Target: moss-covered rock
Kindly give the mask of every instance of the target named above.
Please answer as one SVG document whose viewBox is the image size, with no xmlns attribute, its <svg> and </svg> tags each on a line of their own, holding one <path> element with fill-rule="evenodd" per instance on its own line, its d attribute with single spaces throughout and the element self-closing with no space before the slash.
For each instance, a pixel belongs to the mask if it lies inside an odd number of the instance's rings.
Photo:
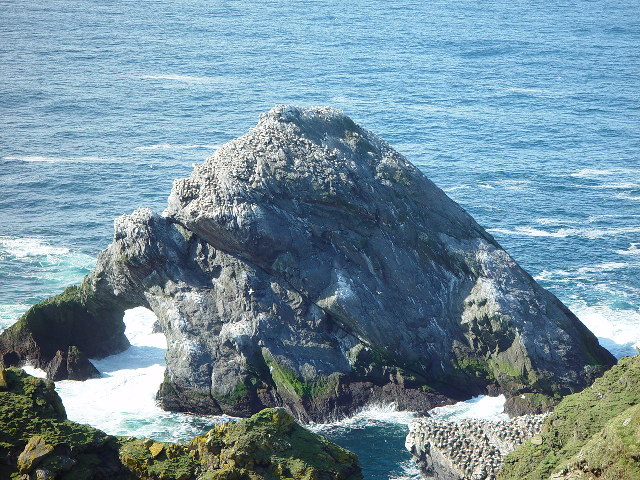
<svg viewBox="0 0 640 480">
<path fill-rule="evenodd" d="M 63 292 L 33 306 L 21 316 L 17 322 L 0 334 L 0 362 L 5 366 L 20 366 L 29 362 L 40 368 L 47 370 L 48 378 L 57 379 L 69 378 L 80 380 L 96 376 L 97 371 L 86 357 L 97 358 L 120 352 L 130 345 L 124 333 L 125 326 L 122 320 L 127 305 L 122 305 L 109 298 L 100 298 L 86 280 L 82 285 L 69 287 Z M 50 365 L 57 356 L 63 355 L 64 359 L 57 359 L 56 365 Z M 62 362 L 64 368 L 59 368 Z"/>
<path fill-rule="evenodd" d="M 288 479 L 305 480 L 358 480 L 362 477 L 356 456 L 298 425 L 290 415 L 281 409 L 267 409 L 247 419 L 220 425 L 186 444 L 167 443 L 129 437 L 116 438 L 89 426 L 68 421 L 61 401 L 55 390 L 52 382 L 35 378 L 16 368 L 0 369 L 1 376 L 6 379 L 7 390 L 0 392 L 0 479 L 96 480 L 108 478 L 115 480 L 141 479 L 146 480 L 262 480 Z"/>
<path fill-rule="evenodd" d="M 638 427 L 640 411 L 640 356 L 625 358 L 591 386 L 579 393 L 565 397 L 546 420 L 539 437 L 526 443 L 507 457 L 500 475 L 500 479 L 537 480 L 551 478 L 583 478 L 640 479 L 640 431 Z"/>
</svg>

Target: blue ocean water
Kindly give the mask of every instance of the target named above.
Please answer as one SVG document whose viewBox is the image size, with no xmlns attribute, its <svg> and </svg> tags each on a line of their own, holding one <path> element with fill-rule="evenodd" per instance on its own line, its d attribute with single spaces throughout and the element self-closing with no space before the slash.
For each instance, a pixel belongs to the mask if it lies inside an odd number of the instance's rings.
<svg viewBox="0 0 640 480">
<path fill-rule="evenodd" d="M 311 0 L 305 2 L 172 0 L 126 1 L 51 0 L 47 2 L 1 0 L 0 11 L 0 327 L 5 327 L 30 305 L 78 281 L 91 269 L 96 253 L 110 242 L 114 217 L 144 206 L 163 211 L 173 178 L 185 176 L 219 145 L 241 134 L 256 123 L 258 114 L 280 103 L 335 106 L 390 142 L 477 219 L 535 278 L 567 304 L 617 356 L 634 353 L 634 345 L 640 345 L 640 18 L 636 1 L 444 1 L 346 2 Z M 368 478 L 415 476 L 401 443 L 406 421 L 392 416 L 369 416 L 366 420 L 326 430 L 334 440 L 360 453 Z M 116 428 L 138 429 L 153 414 L 145 409 L 147 417 L 131 415 Z M 202 419 L 171 417 L 161 425 L 188 424 L 198 430 Z M 161 437 L 161 427 L 150 432 Z"/>
</svg>

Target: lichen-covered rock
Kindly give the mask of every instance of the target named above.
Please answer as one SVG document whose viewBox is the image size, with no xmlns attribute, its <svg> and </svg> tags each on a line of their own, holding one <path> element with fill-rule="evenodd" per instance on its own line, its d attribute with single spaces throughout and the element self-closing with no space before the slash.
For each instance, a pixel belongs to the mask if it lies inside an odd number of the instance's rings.
<svg viewBox="0 0 640 480">
<path fill-rule="evenodd" d="M 356 456 L 298 425 L 288 413 L 281 409 L 266 409 L 247 419 L 220 425 L 201 436 L 196 437 L 188 444 L 180 445 L 137 440 L 124 441 L 120 456 L 123 463 L 141 478 L 151 478 L 163 480 L 184 480 L 197 477 L 203 480 L 264 479 L 279 479 L 357 480 L 363 478 Z"/>
<path fill-rule="evenodd" d="M 44 438 L 39 435 L 35 435 L 29 439 L 23 451 L 19 455 L 17 463 L 18 469 L 20 473 L 27 473 L 33 469 L 36 464 L 53 452 L 54 448 L 52 445 L 47 444 Z"/>
<path fill-rule="evenodd" d="M 302 420 L 326 420 L 351 413 L 371 401 L 394 402 L 401 408 L 424 411 L 443 403 L 488 392 L 518 395 L 531 392 L 553 397 L 582 389 L 616 361 L 577 318 L 554 296 L 540 287 L 470 216 L 389 145 L 334 109 L 277 107 L 262 116 L 257 126 L 245 135 L 226 144 L 187 178 L 175 182 L 164 217 L 144 208 L 116 220 L 113 243 L 99 255 L 97 265 L 70 300 L 25 314 L 19 326 L 0 335 L 0 352 L 42 364 L 74 344 L 88 356 L 122 348 L 121 310 L 141 304 L 154 310 L 168 342 L 166 377 L 158 396 L 166 409 L 245 416 L 270 406 L 284 406 Z M 51 326 L 63 320 L 71 326 L 72 338 L 54 339 L 30 331 L 49 328 L 42 319 L 52 317 Z M 98 337 L 105 345 L 102 352 L 95 351 Z"/>
<path fill-rule="evenodd" d="M 539 432 L 544 415 L 526 415 L 506 421 L 492 421 L 477 419 L 469 419 L 458 421 L 452 421 L 430 418 L 419 419 L 410 423 L 405 445 L 412 454 L 421 471 L 421 475 L 426 479 L 451 480 L 494 480 L 503 462 L 503 458 L 526 440 Z"/>
<path fill-rule="evenodd" d="M 0 479 L 97 480 L 273 480 L 280 479 L 303 480 L 361 480 L 362 476 L 356 455 L 299 426 L 289 414 L 280 409 L 265 410 L 245 420 L 221 425 L 186 444 L 177 444 L 127 437 L 115 438 L 87 425 L 80 425 L 67 420 L 60 399 L 55 392 L 52 382 L 34 378 L 15 368 L 3 370 L 7 379 L 8 389 L 0 393 Z"/>
<path fill-rule="evenodd" d="M 68 480 L 75 479 L 97 480 L 110 477 L 115 480 L 129 480 L 135 478 L 118 460 L 118 444 L 115 438 L 87 425 L 81 425 L 68 421 L 61 401 L 55 390 L 52 382 L 30 377 L 21 370 L 14 368 L 4 369 L 7 381 L 8 390 L 0 392 L 0 478 L 27 478 L 31 480 L 45 478 Z"/>
<path fill-rule="evenodd" d="M 568 396 L 562 400 L 544 422 L 540 433 L 508 456 L 500 473 L 500 480 L 545 480 L 550 478 L 581 480 L 603 479 L 614 480 L 635 480 L 640 478 L 640 356 L 625 358 L 582 392 Z"/>
</svg>

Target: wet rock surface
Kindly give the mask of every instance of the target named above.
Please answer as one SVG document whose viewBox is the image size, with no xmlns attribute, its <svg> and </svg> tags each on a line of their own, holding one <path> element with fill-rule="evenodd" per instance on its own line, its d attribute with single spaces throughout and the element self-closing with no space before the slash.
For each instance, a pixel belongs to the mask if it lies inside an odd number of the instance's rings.
<svg viewBox="0 0 640 480">
<path fill-rule="evenodd" d="M 538 433 L 546 415 L 526 415 L 506 421 L 493 421 L 474 419 L 452 421 L 430 418 L 419 419 L 409 425 L 410 431 L 406 440 L 406 447 L 413 455 L 424 479 L 453 480 L 495 480 L 502 465 L 504 457 L 528 439 L 534 437 Z"/>
<path fill-rule="evenodd" d="M 45 369 L 58 353 L 74 346 L 89 358 L 114 353 L 128 346 L 121 317 L 125 309 L 143 305 L 155 311 L 168 343 L 166 376 L 158 394 L 163 406 L 170 410 L 247 416 L 269 406 L 283 406 L 301 420 L 327 421 L 352 413 L 371 402 L 395 402 L 399 408 L 424 412 L 435 406 L 485 393 L 558 395 L 580 390 L 614 363 L 614 358 L 561 302 L 538 285 L 478 223 L 387 143 L 329 107 L 304 109 L 281 106 L 266 113 L 249 133 L 224 145 L 187 178 L 176 181 L 162 216 L 144 208 L 116 219 L 113 243 L 98 256 L 96 267 L 80 286 L 35 306 L 0 336 L 0 352 L 6 365 L 30 363 Z"/>
</svg>

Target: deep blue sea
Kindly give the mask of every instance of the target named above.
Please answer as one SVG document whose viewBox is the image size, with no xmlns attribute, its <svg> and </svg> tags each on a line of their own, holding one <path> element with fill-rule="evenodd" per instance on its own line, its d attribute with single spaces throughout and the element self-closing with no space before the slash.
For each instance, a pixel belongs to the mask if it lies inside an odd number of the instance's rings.
<svg viewBox="0 0 640 480">
<path fill-rule="evenodd" d="M 328 1 L 78 0 L 0 0 L 0 329 L 7 326 L 32 304 L 79 281 L 92 267 L 95 255 L 111 241 L 114 217 L 144 206 L 163 211 L 173 178 L 188 176 L 194 162 L 201 162 L 221 144 L 245 132 L 274 104 L 327 105 L 340 108 L 360 124 L 386 139 L 474 216 L 541 283 L 565 302 L 616 356 L 634 353 L 640 342 L 640 13 L 637 0 L 603 1 Z M 218 420 L 161 413 L 153 403 L 153 393 L 162 375 L 163 340 L 149 335 L 146 312 L 132 313 L 128 333 L 137 339 L 130 351 L 98 364 L 105 377 L 92 383 L 62 382 L 59 387 L 71 418 L 91 423 L 112 433 L 136 433 L 163 439 L 185 439 Z M 315 427 L 360 455 L 367 479 L 408 478 L 416 475 L 402 446 L 410 413 L 396 413 L 384 406 L 337 425 Z"/>
</svg>

